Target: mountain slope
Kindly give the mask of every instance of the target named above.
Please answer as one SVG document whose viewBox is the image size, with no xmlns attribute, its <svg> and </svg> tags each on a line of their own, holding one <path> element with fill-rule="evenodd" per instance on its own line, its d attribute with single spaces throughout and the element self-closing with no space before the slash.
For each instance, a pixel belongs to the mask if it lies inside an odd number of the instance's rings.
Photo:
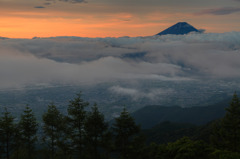
<svg viewBox="0 0 240 159">
<path fill-rule="evenodd" d="M 149 143 L 154 142 L 160 144 L 176 141 L 178 139 L 184 136 L 193 136 L 195 133 L 198 127 L 194 125 L 185 123 L 176 123 L 167 121 L 158 124 L 152 128 L 143 130 L 143 133 L 146 135 L 148 144 Z"/>
<path fill-rule="evenodd" d="M 201 32 L 195 28 L 191 25 L 186 22 L 178 22 L 178 23 L 174 25 L 159 33 L 156 35 L 164 35 L 171 34 L 180 35 L 187 34 L 191 32 Z"/>
<path fill-rule="evenodd" d="M 140 124 L 143 129 L 148 129 L 162 122 L 167 121 L 182 123 L 189 123 L 198 125 L 202 125 L 207 123 L 213 120 L 223 117 L 225 114 L 225 108 L 229 106 L 230 100 L 231 99 L 227 99 L 219 103 L 213 105 L 201 107 L 197 107 L 183 108 L 175 106 L 170 107 L 155 105 L 143 107 L 143 108 L 133 113 L 132 116 L 134 117 L 137 124 Z"/>
</svg>

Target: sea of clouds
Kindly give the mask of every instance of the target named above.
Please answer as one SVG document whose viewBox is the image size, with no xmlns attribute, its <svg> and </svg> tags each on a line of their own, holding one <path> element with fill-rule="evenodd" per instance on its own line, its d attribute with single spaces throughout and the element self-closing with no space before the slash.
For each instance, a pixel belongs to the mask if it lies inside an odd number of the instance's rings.
<svg viewBox="0 0 240 159">
<path fill-rule="evenodd" d="M 58 84 L 63 85 L 93 85 L 101 83 L 117 81 L 125 81 L 132 82 L 142 80 L 146 81 L 150 80 L 169 81 L 179 82 L 209 80 L 236 80 L 240 78 L 240 32 L 230 32 L 228 33 L 212 33 L 179 35 L 172 35 L 145 37 L 96 38 L 68 37 L 35 38 L 31 39 L 0 39 L 0 89 L 21 88 L 28 86 L 43 84 L 48 85 Z M 117 86 L 113 86 L 110 90 L 117 93 L 121 92 L 134 93 L 134 90 L 126 90 Z M 141 94 L 138 96 L 148 96 L 148 94 Z M 150 91 L 149 94 L 155 93 Z M 155 92 L 162 92 L 157 90 Z"/>
</svg>

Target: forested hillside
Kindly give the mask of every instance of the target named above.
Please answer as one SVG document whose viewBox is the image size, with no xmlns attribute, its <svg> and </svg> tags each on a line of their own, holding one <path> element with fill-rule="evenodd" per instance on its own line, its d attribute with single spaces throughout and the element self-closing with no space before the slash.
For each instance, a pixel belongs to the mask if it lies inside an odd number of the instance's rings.
<svg viewBox="0 0 240 159">
<path fill-rule="evenodd" d="M 134 119 L 125 107 L 111 125 L 106 122 L 104 116 L 98 109 L 97 104 L 90 106 L 88 102 L 83 100 L 80 92 L 76 97 L 69 101 L 66 115 L 62 114 L 54 103 L 50 103 L 47 110 L 42 116 L 42 121 L 38 122 L 30 106 L 27 105 L 25 109 L 22 113 L 20 119 L 16 119 L 6 108 L 0 118 L 0 157 L 4 159 L 98 159 L 158 159 L 235 159 L 240 158 L 240 103 L 237 94 L 235 93 L 229 105 L 226 105 L 226 112 L 223 118 L 209 123 L 205 125 L 198 126 L 191 124 L 167 122 L 160 123 L 151 129 L 142 131 L 140 125 L 136 124 Z M 87 107 L 92 107 L 90 111 L 87 111 Z"/>
</svg>

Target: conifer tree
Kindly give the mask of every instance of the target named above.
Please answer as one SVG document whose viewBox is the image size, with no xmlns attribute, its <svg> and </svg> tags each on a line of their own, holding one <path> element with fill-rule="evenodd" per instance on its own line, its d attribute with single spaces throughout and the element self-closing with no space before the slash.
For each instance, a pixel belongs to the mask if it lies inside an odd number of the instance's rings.
<svg viewBox="0 0 240 159">
<path fill-rule="evenodd" d="M 1 152 L 0 157 L 2 157 L 2 156 L 7 159 L 11 158 L 10 157 L 10 154 L 13 150 L 14 141 L 14 137 L 16 132 L 16 124 L 14 124 L 14 117 L 8 111 L 6 107 L 2 117 L 0 119 L 0 138 Z"/>
<path fill-rule="evenodd" d="M 19 123 L 19 130 L 21 137 L 21 141 L 25 148 L 27 152 L 27 158 L 30 159 L 34 157 L 32 155 L 34 150 L 35 144 L 35 143 L 37 140 L 37 135 L 38 125 L 35 117 L 33 112 L 32 111 L 29 106 L 26 106 L 26 107 L 22 115 L 21 116 Z"/>
<path fill-rule="evenodd" d="M 106 139 L 105 136 L 107 133 L 108 128 L 107 124 L 104 120 L 104 116 L 103 114 L 99 112 L 97 105 L 98 104 L 94 104 L 93 108 L 92 106 L 92 110 L 89 114 L 86 119 L 85 126 L 87 149 L 89 155 L 87 156 L 90 157 L 92 159 L 100 159 L 101 157 L 100 158 L 99 148 L 103 148 L 104 142 L 107 142 L 103 140 Z"/>
<path fill-rule="evenodd" d="M 44 113 L 42 117 L 43 121 L 43 134 L 44 132 L 43 140 L 47 145 L 49 148 L 51 155 L 51 159 L 53 159 L 55 155 L 57 148 L 58 143 L 60 142 L 63 134 L 61 133 L 63 128 L 63 116 L 52 102 L 48 107 L 48 109 L 46 113 Z"/>
<path fill-rule="evenodd" d="M 124 108 L 119 117 L 115 118 L 115 122 L 113 125 L 113 132 L 115 139 L 115 145 L 116 149 L 120 152 L 121 157 L 125 159 L 129 158 L 129 155 L 133 141 L 133 137 L 137 135 L 140 131 L 140 127 L 136 125 L 135 121 L 134 120 L 129 114 L 126 110 L 125 108 Z"/>
<path fill-rule="evenodd" d="M 221 139 L 222 137 L 221 141 L 223 142 L 223 146 L 228 150 L 235 152 L 240 152 L 240 104 L 239 99 L 236 93 L 236 91 L 233 96 L 232 100 L 229 107 L 225 109 L 227 110 L 226 114 L 222 120 L 220 131 Z"/>
<path fill-rule="evenodd" d="M 14 135 L 14 144 L 13 142 L 14 151 L 11 156 L 12 159 L 21 159 L 21 157 L 25 156 L 23 152 L 20 150 L 22 150 L 21 146 L 22 146 L 21 136 L 19 130 L 19 126 L 20 125 L 16 124 L 16 127 Z"/>
<path fill-rule="evenodd" d="M 57 141 L 57 146 L 59 149 L 58 153 L 55 155 L 61 156 L 59 157 L 65 159 L 67 158 L 71 158 L 72 152 L 72 147 L 71 138 L 72 129 L 70 124 L 69 126 L 69 119 L 68 117 L 63 115 L 62 118 L 62 119 L 59 123 L 58 137 L 59 137 Z"/>
<path fill-rule="evenodd" d="M 68 116 L 69 126 L 71 130 L 70 135 L 70 137 L 72 141 L 72 147 L 76 153 L 79 157 L 80 158 L 84 158 L 84 153 L 83 153 L 85 146 L 84 135 L 85 137 L 84 123 L 86 119 L 87 113 L 85 109 L 89 104 L 89 103 L 84 101 L 81 97 L 81 93 L 79 93 L 75 99 L 71 100 L 68 106 Z"/>
</svg>

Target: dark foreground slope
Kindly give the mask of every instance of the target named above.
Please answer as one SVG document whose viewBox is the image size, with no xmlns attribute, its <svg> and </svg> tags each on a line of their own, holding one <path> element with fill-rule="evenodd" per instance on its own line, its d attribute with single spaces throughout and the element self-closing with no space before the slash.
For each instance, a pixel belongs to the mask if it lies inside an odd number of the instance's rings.
<svg viewBox="0 0 240 159">
<path fill-rule="evenodd" d="M 147 106 L 133 113 L 132 116 L 134 117 L 137 124 L 140 124 L 143 129 L 148 129 L 162 122 L 166 121 L 182 123 L 188 123 L 196 125 L 202 125 L 207 123 L 213 120 L 223 117 L 225 114 L 225 108 L 228 107 L 229 103 L 230 103 L 230 99 L 226 99 L 226 100 L 216 104 L 208 106 L 198 107 L 183 108 L 176 106 L 169 107 L 157 105 Z"/>
</svg>

